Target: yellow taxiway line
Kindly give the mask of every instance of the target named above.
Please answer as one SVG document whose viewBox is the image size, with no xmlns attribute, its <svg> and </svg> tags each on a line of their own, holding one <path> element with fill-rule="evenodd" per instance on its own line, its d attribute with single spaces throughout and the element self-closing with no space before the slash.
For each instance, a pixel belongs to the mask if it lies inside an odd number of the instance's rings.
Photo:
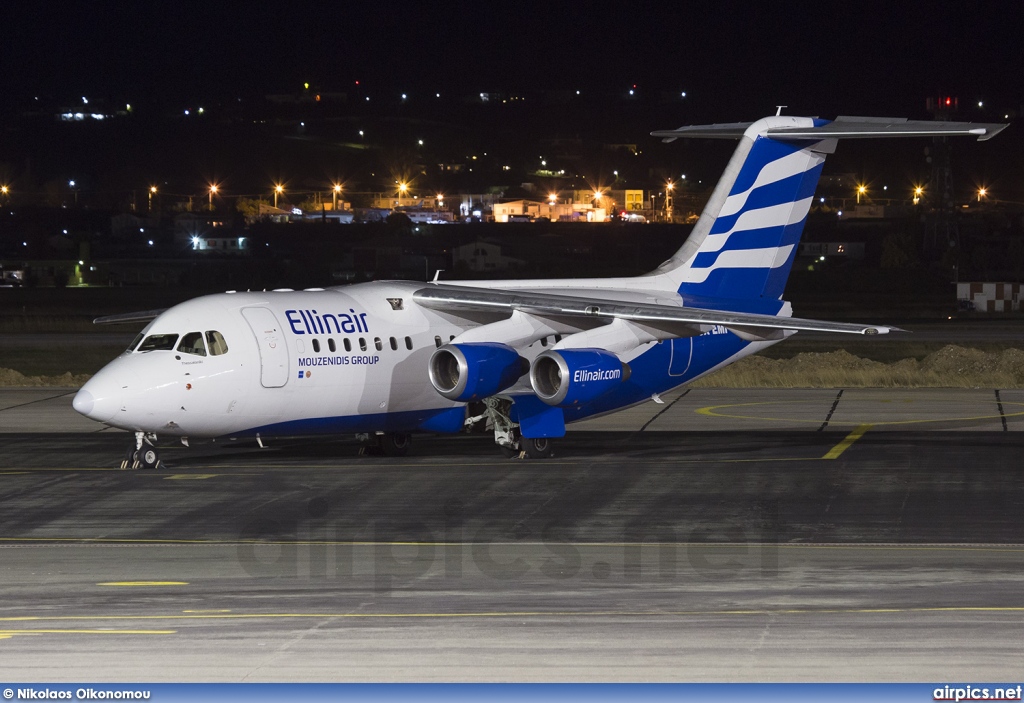
<svg viewBox="0 0 1024 703">
<path fill-rule="evenodd" d="M 839 458 L 856 440 L 862 437 L 874 425 L 868 424 L 861 424 L 851 432 L 840 442 L 822 457 L 822 459 L 830 460 Z"/>
</svg>

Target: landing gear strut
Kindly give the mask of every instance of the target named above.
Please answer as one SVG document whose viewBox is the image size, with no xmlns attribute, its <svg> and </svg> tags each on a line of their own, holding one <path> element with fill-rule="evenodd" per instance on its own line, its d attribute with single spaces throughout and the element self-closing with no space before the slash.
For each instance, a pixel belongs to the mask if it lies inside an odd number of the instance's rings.
<svg viewBox="0 0 1024 703">
<path fill-rule="evenodd" d="M 552 439 L 548 438 L 526 438 L 522 437 L 519 425 L 511 420 L 510 413 L 512 402 L 503 398 L 489 397 L 484 400 L 487 417 L 494 430 L 495 441 L 506 458 L 515 458 L 544 459 L 553 457 Z"/>
<path fill-rule="evenodd" d="M 140 431 L 135 433 L 135 441 L 128 448 L 121 464 L 121 469 L 144 469 L 151 470 L 158 469 L 161 465 L 159 453 L 155 445 L 157 438 L 155 434 Z"/>
</svg>

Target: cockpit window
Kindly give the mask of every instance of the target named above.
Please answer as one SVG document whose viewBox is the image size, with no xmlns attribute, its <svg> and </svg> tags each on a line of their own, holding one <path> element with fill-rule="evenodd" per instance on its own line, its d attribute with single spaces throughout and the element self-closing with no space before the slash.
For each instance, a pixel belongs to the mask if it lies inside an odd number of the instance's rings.
<svg viewBox="0 0 1024 703">
<path fill-rule="evenodd" d="M 144 336 L 142 333 L 139 333 L 133 340 L 129 345 L 125 351 L 130 353 L 137 347 L 142 340 Z"/>
<path fill-rule="evenodd" d="M 221 355 L 227 353 L 228 349 L 228 346 L 224 337 L 219 331 L 206 331 L 206 337 L 207 345 L 209 349 L 209 353 L 213 356 Z"/>
<path fill-rule="evenodd" d="M 144 352 L 158 350 L 173 350 L 176 342 L 178 338 L 178 334 L 155 334 L 147 337 L 138 348 L 136 352 Z"/>
<path fill-rule="evenodd" d="M 201 356 L 206 356 L 206 351 L 203 339 L 203 334 L 200 332 L 191 332 L 182 336 L 181 342 L 178 346 L 178 351 L 183 353 Z"/>
</svg>

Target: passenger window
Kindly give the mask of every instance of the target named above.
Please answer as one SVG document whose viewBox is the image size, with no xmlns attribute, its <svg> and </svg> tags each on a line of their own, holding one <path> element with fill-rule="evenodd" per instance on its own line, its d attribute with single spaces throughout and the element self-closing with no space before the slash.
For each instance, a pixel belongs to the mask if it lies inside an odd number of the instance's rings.
<svg viewBox="0 0 1024 703">
<path fill-rule="evenodd" d="M 222 334 L 218 331 L 206 331 L 206 340 L 208 349 L 211 356 L 216 356 L 224 354 L 228 352 L 228 346 Z"/>
<path fill-rule="evenodd" d="M 320 351 L 320 344 L 318 339 L 313 339 L 312 341 L 312 345 L 314 353 L 319 353 Z"/>
<path fill-rule="evenodd" d="M 440 336 L 435 336 L 435 343 L 436 347 L 440 348 L 442 345 L 442 341 Z"/>
<path fill-rule="evenodd" d="M 328 341 L 328 347 L 329 349 L 332 353 L 337 351 L 336 344 L 333 338 L 329 338 Z"/>
<path fill-rule="evenodd" d="M 143 352 L 158 350 L 173 350 L 176 342 L 178 338 L 178 334 L 158 334 L 148 336 L 142 343 L 136 351 Z"/>
<path fill-rule="evenodd" d="M 366 351 L 367 349 L 367 345 L 365 339 L 366 338 L 359 338 L 359 347 L 361 351 Z"/>
<path fill-rule="evenodd" d="M 398 348 L 398 344 L 396 338 L 392 337 L 390 339 L 390 345 L 392 350 L 397 350 Z"/>
<path fill-rule="evenodd" d="M 374 341 L 375 346 L 376 350 L 380 351 L 384 348 L 382 342 L 380 338 L 375 338 Z"/>
<path fill-rule="evenodd" d="M 202 356 L 206 356 L 206 351 L 203 339 L 203 334 L 200 332 L 191 332 L 182 336 L 181 343 L 177 346 L 177 351 L 187 354 Z"/>
<path fill-rule="evenodd" d="M 344 348 L 346 352 L 351 352 L 352 348 L 350 340 L 346 337 L 343 341 Z"/>
<path fill-rule="evenodd" d="M 139 333 L 133 340 L 129 345 L 125 351 L 130 352 L 134 350 L 139 344 L 143 338 L 143 334 Z"/>
<path fill-rule="evenodd" d="M 406 347 L 409 351 L 413 349 L 413 343 L 411 337 L 407 336 L 406 335 L 405 340 Z"/>
</svg>

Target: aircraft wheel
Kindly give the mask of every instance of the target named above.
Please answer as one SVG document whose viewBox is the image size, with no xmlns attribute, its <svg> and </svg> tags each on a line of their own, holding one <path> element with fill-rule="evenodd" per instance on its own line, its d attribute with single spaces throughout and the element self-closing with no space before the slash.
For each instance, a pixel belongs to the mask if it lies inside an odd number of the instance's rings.
<svg viewBox="0 0 1024 703">
<path fill-rule="evenodd" d="M 139 468 L 143 469 L 152 470 L 159 468 L 160 464 L 159 454 L 156 448 L 145 443 L 143 447 L 135 452 L 135 460 Z"/>
<path fill-rule="evenodd" d="M 380 437 L 380 448 L 385 456 L 394 457 L 400 457 L 406 455 L 411 445 L 411 435 L 404 433 L 386 433 Z"/>
<path fill-rule="evenodd" d="M 545 459 L 553 456 L 553 446 L 550 438 L 521 438 L 520 444 L 527 458 L 534 459 Z"/>
</svg>

